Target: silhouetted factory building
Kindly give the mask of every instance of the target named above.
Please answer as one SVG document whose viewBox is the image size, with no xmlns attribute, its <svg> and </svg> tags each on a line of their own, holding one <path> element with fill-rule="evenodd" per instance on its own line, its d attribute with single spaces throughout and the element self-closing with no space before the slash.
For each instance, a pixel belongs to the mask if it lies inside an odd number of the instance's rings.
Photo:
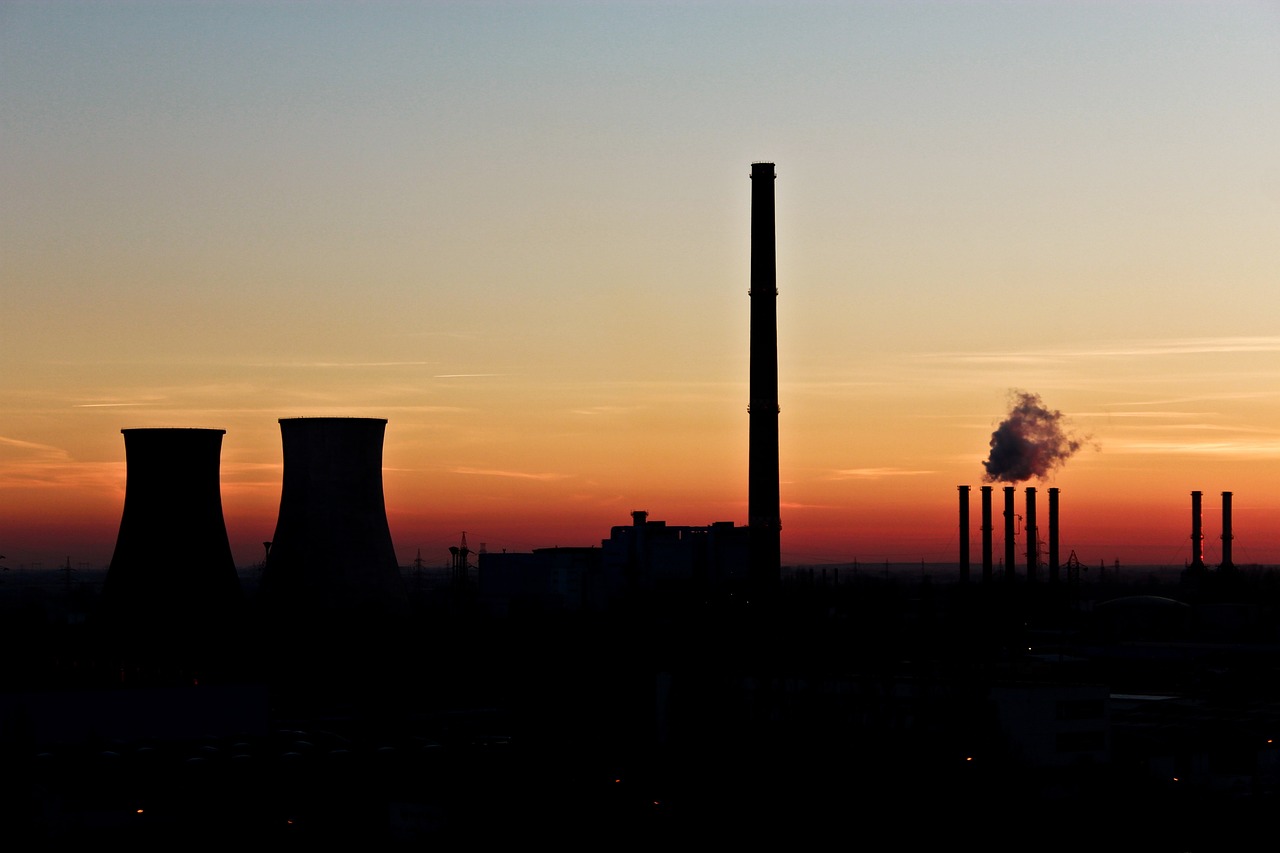
<svg viewBox="0 0 1280 853">
<path fill-rule="evenodd" d="M 606 585 L 604 581 L 602 551 L 594 547 L 551 547 L 538 549 L 525 553 L 486 553 L 479 556 L 478 579 L 479 603 L 486 612 L 494 616 L 505 616 L 521 610 L 544 612 L 574 612 L 602 608 Z"/>
<path fill-rule="evenodd" d="M 659 520 L 649 520 L 646 511 L 633 511 L 632 524 L 614 526 L 600 547 L 552 548 L 535 549 L 529 553 L 486 553 L 479 556 L 479 599 L 490 613 L 501 614 L 520 606 L 549 610 L 603 610 L 626 595 L 665 589 L 677 595 L 682 589 L 699 594 L 727 594 L 743 588 L 747 581 L 750 547 L 749 528 L 719 521 L 705 526 L 675 526 Z"/>
<path fill-rule="evenodd" d="M 649 520 L 647 511 L 633 511 L 631 526 L 613 526 L 609 539 L 602 542 L 607 572 L 612 575 L 621 575 L 627 589 L 650 590 L 665 584 L 685 583 L 707 592 L 731 591 L 747 582 L 747 568 L 752 540 L 749 527 L 739 527 L 728 521 L 714 522 L 705 526 L 675 526 L 659 520 Z"/>
</svg>

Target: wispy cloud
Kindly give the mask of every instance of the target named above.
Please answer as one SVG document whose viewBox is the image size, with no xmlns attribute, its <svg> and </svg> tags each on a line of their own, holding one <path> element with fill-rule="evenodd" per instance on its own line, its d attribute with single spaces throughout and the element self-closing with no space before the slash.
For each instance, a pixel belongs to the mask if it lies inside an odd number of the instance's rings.
<svg viewBox="0 0 1280 853">
<path fill-rule="evenodd" d="M 106 408 L 129 407 L 148 405 L 151 403 L 133 402 L 112 402 L 110 403 L 90 403 L 72 404 L 72 408 Z"/>
<path fill-rule="evenodd" d="M 1167 424 L 1162 428 L 1169 431 L 1195 431 L 1239 433 L 1256 435 L 1261 434 L 1275 435 L 1276 431 L 1272 429 L 1234 425 L 1229 425 L 1209 423 L 1188 423 L 1186 424 Z"/>
<path fill-rule="evenodd" d="M 588 407 L 571 410 L 573 414 L 592 416 L 619 414 L 635 410 L 640 407 L 629 406 L 599 405 L 599 406 Z"/>
<path fill-rule="evenodd" d="M 780 508 L 789 510 L 793 509 L 808 510 L 847 510 L 846 506 L 827 504 L 820 504 L 793 502 L 787 502 L 785 501 L 780 504 Z"/>
<path fill-rule="evenodd" d="M 1228 337 L 1158 339 L 1134 342 L 1124 346 L 1116 346 L 1110 343 L 1081 348 L 1022 350 L 995 352 L 944 352 L 919 354 L 915 359 L 928 362 L 948 362 L 960 364 L 990 365 L 1013 364 L 1060 364 L 1071 360 L 1128 357 L 1154 357 L 1232 353 L 1255 353 L 1280 352 L 1280 336 L 1242 336 Z"/>
<path fill-rule="evenodd" d="M 1189 456 L 1203 457 L 1208 456 L 1245 458 L 1273 458 L 1280 457 L 1280 439 L 1272 442 L 1235 442 L 1231 441 L 1211 442 L 1137 441 L 1128 442 L 1120 441 L 1109 443 L 1108 451 L 1144 455 Z"/>
<path fill-rule="evenodd" d="M 1280 336 L 1241 336 L 1235 337 L 1186 338 L 1162 340 L 1151 340 L 1124 347 L 1102 347 L 1092 350 L 1082 350 L 1080 354 L 1097 356 L 1194 355 L 1221 353 L 1243 353 L 1280 352 Z"/>
<path fill-rule="evenodd" d="M 942 362 L 977 365 L 1034 365 L 1063 363 L 1069 359 L 1069 354 L 1063 353 L 1029 352 L 967 353 L 959 352 L 944 352 L 942 353 L 927 353 L 914 356 L 915 360 L 933 363 Z"/>
<path fill-rule="evenodd" d="M 1275 398 L 1280 391 L 1265 390 L 1263 391 L 1231 392 L 1210 393 L 1173 398 L 1150 400 L 1137 400 L 1123 401 L 1115 404 L 1119 406 L 1132 406 L 1136 407 L 1162 405 L 1193 403 L 1209 401 L 1224 401 Z M 1112 414 L 1111 411 L 1099 414 Z"/>
<path fill-rule="evenodd" d="M 269 364 L 256 364 L 251 366 L 256 367 L 283 368 L 320 368 L 324 369 L 341 368 L 352 368 L 357 369 L 372 368 L 428 366 L 439 363 L 434 361 L 387 361 L 383 362 L 304 362 Z"/>
<path fill-rule="evenodd" d="M 936 472 L 929 470 L 912 470 L 888 467 L 839 469 L 832 472 L 827 479 L 840 480 L 876 480 L 894 477 L 928 475 Z"/>
<path fill-rule="evenodd" d="M 0 436 L 0 446 L 31 452 L 44 456 L 49 456 L 59 458 L 68 458 L 66 451 L 55 446 Z"/>
<path fill-rule="evenodd" d="M 1218 413 L 1181 411 L 1103 411 L 1074 412 L 1073 417 L 1086 417 L 1132 419 L 1174 419 L 1195 417 L 1197 418 Z"/>
<path fill-rule="evenodd" d="M 23 488 L 41 488 L 102 489 L 123 487 L 124 462 L 86 462 L 74 460 L 68 451 L 57 446 L 0 436 L 0 489 Z"/>
<path fill-rule="evenodd" d="M 484 469 L 465 467 L 458 467 L 451 469 L 452 473 L 468 475 L 488 476 L 549 481 L 566 479 L 571 475 L 560 473 L 536 473 L 495 469 Z"/>
</svg>

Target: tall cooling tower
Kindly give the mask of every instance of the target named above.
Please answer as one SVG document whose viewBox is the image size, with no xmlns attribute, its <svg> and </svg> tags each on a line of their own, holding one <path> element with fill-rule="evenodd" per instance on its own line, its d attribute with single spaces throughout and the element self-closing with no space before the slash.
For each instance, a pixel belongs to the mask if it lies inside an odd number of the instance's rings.
<svg viewBox="0 0 1280 853">
<path fill-rule="evenodd" d="M 321 623 L 335 617 L 376 618 L 398 613 L 407 605 L 385 511 L 382 475 L 382 451 L 386 420 L 355 418 L 280 418 L 283 452 L 283 483 L 278 520 L 261 581 L 261 597 L 267 619 Z"/>
<path fill-rule="evenodd" d="M 224 429 L 123 429 L 127 470 L 124 506 L 117 541 L 103 588 L 103 606 L 107 625 L 117 639 L 128 643 L 129 654 L 151 657 L 182 657 L 190 654 L 192 642 L 203 648 L 216 648 L 240 614 L 242 595 L 226 532 L 220 492 L 220 452 Z"/>
</svg>

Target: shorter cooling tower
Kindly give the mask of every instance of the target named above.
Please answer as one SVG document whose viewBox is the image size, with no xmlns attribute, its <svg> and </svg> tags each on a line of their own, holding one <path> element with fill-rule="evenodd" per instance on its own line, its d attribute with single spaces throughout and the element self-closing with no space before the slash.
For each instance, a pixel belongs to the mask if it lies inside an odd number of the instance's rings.
<svg viewBox="0 0 1280 853">
<path fill-rule="evenodd" d="M 193 649 L 216 650 L 241 615 L 242 595 L 227 536 L 222 509 L 219 474 L 223 429 L 123 429 L 127 470 L 124 505 L 117 541 L 103 588 L 103 608 L 106 625 L 115 641 L 122 643 L 125 655 L 135 659 L 179 659 L 195 663 Z"/>
<path fill-rule="evenodd" d="M 314 625 L 330 624 L 336 630 L 354 619 L 362 623 L 402 612 L 407 605 L 385 511 L 382 474 L 382 451 L 386 420 L 363 418 L 280 418 L 283 452 L 283 485 L 278 519 L 260 586 L 265 618 L 282 627 L 302 622 Z"/>
</svg>

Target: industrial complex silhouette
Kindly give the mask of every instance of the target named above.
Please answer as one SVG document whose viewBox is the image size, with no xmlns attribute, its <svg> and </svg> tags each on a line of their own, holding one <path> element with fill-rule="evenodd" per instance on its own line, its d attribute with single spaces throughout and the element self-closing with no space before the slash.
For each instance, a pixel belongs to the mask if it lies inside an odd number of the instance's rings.
<svg viewBox="0 0 1280 853">
<path fill-rule="evenodd" d="M 1043 541 L 1034 485 L 1017 515 L 1015 485 L 1003 485 L 1004 558 L 993 563 L 993 485 L 980 486 L 980 569 L 970 571 L 970 485 L 959 485 L 959 556 L 949 577 L 782 571 L 773 163 L 752 164 L 748 523 L 667 524 L 638 509 L 596 546 L 473 555 L 463 536 L 444 575 L 397 566 L 383 497 L 382 449 L 386 420 L 365 418 L 281 418 L 284 470 L 278 521 L 260 570 L 238 573 L 232 562 L 218 484 L 222 429 L 124 429 L 128 481 L 116 548 L 103 585 L 63 604 L 6 598 L 0 628 L 5 654 L 0 691 L 0 742 L 7 770 L 1 798 L 6 836 L 33 845 L 117 839 L 123 842 L 300 838 L 392 845 L 526 841 L 596 845 L 696 838 L 734 843 L 893 839 L 909 846 L 962 841 L 996 849 L 1078 846 L 1101 835 L 1148 850 L 1200 849 L 1266 828 L 1280 787 L 1280 576 L 1232 564 L 1231 492 L 1222 493 L 1222 563 L 1204 564 L 1200 491 L 1191 492 L 1193 559 L 1176 578 L 1085 578 L 1074 554 L 1060 558 L 1060 489 L 1049 488 Z M 1033 395 L 1022 395 L 1014 412 L 1056 443 L 1029 468 L 1017 454 L 1016 424 L 993 439 L 988 479 L 1006 484 L 1041 477 L 1079 445 Z M 1018 522 L 1026 549 L 1018 572 Z"/>
</svg>

